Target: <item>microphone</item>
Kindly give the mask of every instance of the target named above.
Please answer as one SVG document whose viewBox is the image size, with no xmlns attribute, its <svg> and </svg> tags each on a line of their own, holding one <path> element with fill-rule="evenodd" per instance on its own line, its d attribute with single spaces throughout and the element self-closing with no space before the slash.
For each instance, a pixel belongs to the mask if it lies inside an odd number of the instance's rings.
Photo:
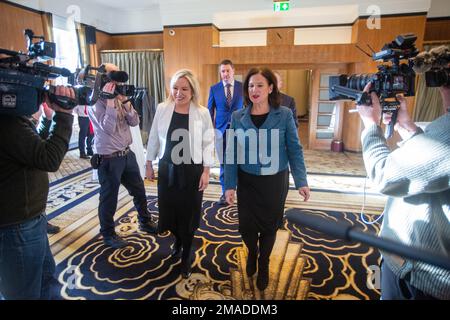
<svg viewBox="0 0 450 320">
<path fill-rule="evenodd" d="M 112 71 L 107 74 L 109 79 L 120 83 L 124 83 L 128 81 L 129 79 L 129 77 L 127 73 L 123 71 Z"/>
<path fill-rule="evenodd" d="M 379 237 L 376 235 L 361 231 L 360 229 L 348 223 L 334 221 L 330 222 L 321 217 L 310 214 L 296 208 L 286 210 L 286 217 L 288 221 L 294 224 L 303 226 L 347 241 L 354 241 L 364 243 L 375 248 L 414 260 L 418 261 L 422 261 L 429 264 L 435 265 L 444 269 L 450 270 L 450 257 L 441 255 L 418 248 L 411 247 L 389 239 Z"/>
</svg>

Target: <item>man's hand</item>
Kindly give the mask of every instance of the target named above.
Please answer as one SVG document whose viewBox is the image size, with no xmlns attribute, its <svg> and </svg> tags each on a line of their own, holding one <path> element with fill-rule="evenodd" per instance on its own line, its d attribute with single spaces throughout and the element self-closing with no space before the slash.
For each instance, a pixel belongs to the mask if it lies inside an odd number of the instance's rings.
<svg viewBox="0 0 450 320">
<path fill-rule="evenodd" d="M 235 190 L 231 189 L 230 190 L 226 190 L 225 195 L 226 201 L 228 205 L 234 205 L 235 198 L 236 192 Z"/>
<path fill-rule="evenodd" d="M 114 94 L 116 85 L 114 82 L 109 82 L 103 87 L 102 91 L 109 94 Z M 115 108 L 115 104 L 114 100 L 116 99 L 107 99 L 107 107 Z"/>
<path fill-rule="evenodd" d="M 54 114 L 54 110 L 49 107 L 46 102 L 43 102 L 41 106 L 42 106 L 42 110 L 44 115 L 46 119 L 51 120 L 52 120 Z"/>
<path fill-rule="evenodd" d="M 55 95 L 68 97 L 72 99 L 75 99 L 75 93 L 73 89 L 73 88 L 62 86 L 56 86 L 55 91 Z M 61 107 L 55 103 L 52 103 L 48 97 L 48 95 L 45 95 L 44 101 L 48 107 L 52 109 L 56 112 L 61 112 L 65 113 L 72 114 L 72 109 L 68 110 Z M 47 113 L 45 114 L 48 119 L 52 119 L 47 117 Z M 45 109 L 44 107 L 44 111 L 45 113 Z"/>
<path fill-rule="evenodd" d="M 403 95 L 399 94 L 396 97 L 400 104 L 400 108 L 398 109 L 397 120 L 396 125 L 395 123 L 394 129 L 401 135 L 402 139 L 406 139 L 412 135 L 417 132 L 418 128 L 412 120 L 408 112 L 407 108 L 407 104 L 406 100 Z M 386 115 L 383 119 L 384 124 L 390 124 L 390 115 Z"/>
<path fill-rule="evenodd" d="M 446 112 L 450 112 L 450 86 L 441 86 L 439 89 L 441 94 L 442 100 L 443 98 L 443 103 L 444 113 Z"/>
<path fill-rule="evenodd" d="M 362 105 L 357 105 L 358 112 L 365 126 L 368 127 L 374 124 L 379 124 L 381 117 L 382 110 L 380 102 L 378 97 L 375 92 L 371 93 L 372 106 Z M 369 92 L 372 84 L 369 82 L 364 89 L 364 92 L 370 93 Z"/>
</svg>

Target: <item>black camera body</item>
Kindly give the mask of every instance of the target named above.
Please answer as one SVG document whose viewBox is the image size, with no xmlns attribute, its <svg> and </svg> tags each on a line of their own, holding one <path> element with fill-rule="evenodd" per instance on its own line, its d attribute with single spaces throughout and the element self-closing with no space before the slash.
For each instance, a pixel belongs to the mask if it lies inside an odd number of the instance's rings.
<svg viewBox="0 0 450 320">
<path fill-rule="evenodd" d="M 42 60 L 48 60 L 56 58 L 56 44 L 51 42 L 46 42 L 44 37 L 40 36 L 36 37 L 31 29 L 26 29 L 24 33 L 27 38 L 28 56 L 33 59 L 38 58 L 42 58 Z M 38 38 L 41 40 L 33 44 L 31 39 Z"/>
<path fill-rule="evenodd" d="M 0 60 L 0 115 L 4 114 L 21 116 L 23 115 L 28 116 L 37 112 L 41 103 L 43 102 L 44 94 L 48 94 L 50 100 L 67 109 L 73 108 L 76 104 L 68 98 L 55 95 L 54 88 L 46 86 L 47 81 L 62 76 L 67 77 L 71 75 L 69 70 L 48 65 L 41 62 L 30 63 L 30 61 L 35 59 L 43 61 L 55 58 L 56 44 L 49 42 L 45 42 L 42 36 L 36 37 L 32 31 L 28 29 L 24 31 L 27 41 L 28 53 L 17 52 L 4 49 L 0 49 L 0 54 L 4 55 Z M 41 39 L 38 42 L 32 43 L 35 38 Z"/>
<path fill-rule="evenodd" d="M 399 103 L 396 99 L 396 94 L 402 94 L 406 96 L 415 96 L 415 74 L 411 58 L 417 56 L 418 51 L 414 44 L 417 38 L 414 34 L 409 34 L 400 35 L 392 42 L 384 46 L 381 51 L 373 54 L 371 59 L 378 61 L 388 62 L 391 64 L 382 64 L 378 65 L 378 72 L 374 74 L 340 75 L 336 76 L 331 76 L 329 80 L 329 96 L 330 100 L 355 100 L 357 104 L 372 105 L 370 95 L 362 91 L 369 82 L 372 84 L 370 91 L 376 93 L 380 99 L 383 112 L 392 114 L 392 122 L 387 126 L 385 135 L 387 139 L 392 136 L 397 114 Z M 400 62 L 405 59 L 407 62 Z"/>
<path fill-rule="evenodd" d="M 77 103 L 80 105 L 87 105 L 92 106 L 97 102 L 99 98 L 104 99 L 112 99 L 119 95 L 130 97 L 134 95 L 135 89 L 134 85 L 116 84 L 114 93 L 110 94 L 102 91 L 105 85 L 110 82 L 114 81 L 118 83 L 124 83 L 128 81 L 129 77 L 127 73 L 123 71 L 115 71 L 107 72 L 105 66 L 95 67 L 88 65 L 77 73 L 72 79 L 71 83 L 75 91 Z M 97 72 L 94 74 L 91 72 L 93 71 Z"/>
</svg>

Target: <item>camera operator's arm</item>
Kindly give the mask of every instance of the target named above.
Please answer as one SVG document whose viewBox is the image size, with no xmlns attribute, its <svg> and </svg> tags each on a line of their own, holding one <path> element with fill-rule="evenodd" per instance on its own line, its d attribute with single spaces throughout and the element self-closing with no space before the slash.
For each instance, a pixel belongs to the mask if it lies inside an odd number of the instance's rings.
<svg viewBox="0 0 450 320">
<path fill-rule="evenodd" d="M 421 130 L 417 129 L 416 134 L 395 151 L 391 152 L 384 137 L 381 129 L 377 124 L 380 117 L 381 108 L 378 97 L 373 92 L 372 97 L 373 108 L 369 106 L 357 106 L 366 129 L 362 132 L 362 141 L 364 161 L 369 176 L 377 185 L 380 192 L 387 195 L 399 197 L 411 196 L 417 194 L 445 190 L 450 187 L 450 182 L 448 178 L 450 146 L 450 137 L 446 137 L 448 143 L 442 143 L 440 136 L 434 136 L 434 130 L 421 135 Z M 438 124 L 438 126 L 449 126 L 450 123 L 444 124 Z M 448 122 L 448 118 L 442 120 Z"/>
<path fill-rule="evenodd" d="M 8 157 L 12 158 L 12 162 L 29 168 L 35 168 L 43 171 L 54 172 L 58 169 L 68 149 L 69 142 L 72 131 L 73 117 L 70 110 L 65 110 L 56 105 L 50 106 L 56 111 L 52 123 L 48 137 L 44 139 L 39 136 L 33 127 L 28 124 L 25 120 L 12 122 L 14 127 L 9 126 L 9 132 L 1 132 L 2 137 L 14 136 L 10 139 L 3 139 L 2 144 L 7 151 Z M 64 96 L 74 97 L 74 93 L 72 89 L 61 87 L 57 87 L 57 91 L 59 95 Z"/>
<path fill-rule="evenodd" d="M 450 86 L 442 86 L 438 89 L 440 89 L 442 100 L 443 98 L 443 104 L 444 112 L 450 112 Z"/>
<path fill-rule="evenodd" d="M 124 104 L 122 103 L 127 100 L 127 97 L 118 94 L 117 98 L 120 102 L 122 105 L 122 107 L 125 112 L 125 120 L 126 118 L 128 124 L 132 127 L 139 125 L 139 116 L 137 112 L 129 101 Z"/>
<path fill-rule="evenodd" d="M 118 107 L 116 103 L 115 99 L 99 99 L 96 103 L 91 113 L 90 114 L 96 119 L 92 119 L 95 123 L 95 125 L 99 127 L 99 129 L 103 131 L 109 135 L 114 135 L 117 123 Z M 109 93 L 114 93 L 115 85 L 111 82 L 104 85 L 103 91 Z"/>
<path fill-rule="evenodd" d="M 40 116 L 40 121 L 37 127 L 37 130 L 42 139 L 47 139 L 50 132 L 50 129 L 53 117 L 55 112 L 48 106 L 46 102 L 43 102 L 40 107 L 42 111 L 41 118 Z"/>
</svg>

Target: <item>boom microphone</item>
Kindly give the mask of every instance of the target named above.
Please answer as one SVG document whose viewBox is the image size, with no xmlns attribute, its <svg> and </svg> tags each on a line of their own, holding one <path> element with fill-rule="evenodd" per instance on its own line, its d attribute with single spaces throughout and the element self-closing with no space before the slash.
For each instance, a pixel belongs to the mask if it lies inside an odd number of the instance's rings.
<svg viewBox="0 0 450 320">
<path fill-rule="evenodd" d="M 440 267 L 445 269 L 450 270 L 450 260 L 448 256 L 439 255 L 419 248 L 415 248 L 387 239 L 379 237 L 377 235 L 364 232 L 350 224 L 336 221 L 331 222 L 317 216 L 305 212 L 299 209 L 294 208 L 286 211 L 286 216 L 287 220 L 294 224 L 299 225 L 348 241 L 354 241 L 364 243 L 370 246 L 378 248 L 384 251 L 388 252 L 414 260 L 420 261 Z"/>
</svg>

